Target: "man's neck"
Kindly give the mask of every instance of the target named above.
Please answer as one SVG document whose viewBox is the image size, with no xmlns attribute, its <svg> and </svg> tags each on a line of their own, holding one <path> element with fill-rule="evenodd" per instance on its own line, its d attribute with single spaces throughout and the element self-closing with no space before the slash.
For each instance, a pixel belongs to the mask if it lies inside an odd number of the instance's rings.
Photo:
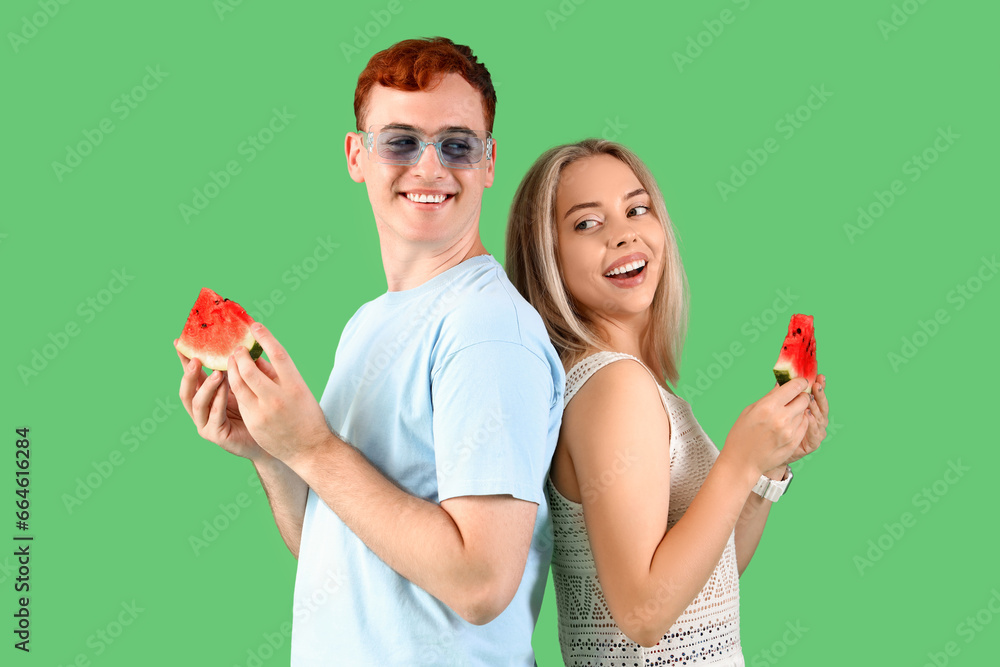
<svg viewBox="0 0 1000 667">
<path fill-rule="evenodd" d="M 408 290 L 418 287 L 432 278 L 468 259 L 488 253 L 477 232 L 474 236 L 446 248 L 404 247 L 382 241 L 381 252 L 389 292 Z"/>
</svg>

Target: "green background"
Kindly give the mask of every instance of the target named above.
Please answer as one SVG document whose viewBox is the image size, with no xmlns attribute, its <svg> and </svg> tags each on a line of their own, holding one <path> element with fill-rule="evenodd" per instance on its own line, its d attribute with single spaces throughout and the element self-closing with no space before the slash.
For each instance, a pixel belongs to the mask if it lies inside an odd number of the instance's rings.
<svg viewBox="0 0 1000 667">
<path fill-rule="evenodd" d="M 572 0 L 491 4 L 402 0 L 350 3 L 76 2 L 9 0 L 0 10 L 3 110 L 0 251 L 4 290 L 3 458 L 0 467 L 0 540 L 14 544 L 14 428 L 31 428 L 31 654 L 13 650 L 14 557 L 0 556 L 2 664 L 211 665 L 286 664 L 295 562 L 281 542 L 251 465 L 199 439 L 177 396 L 180 368 L 171 344 L 202 285 L 238 301 L 276 332 L 318 397 L 324 387 L 341 329 L 357 307 L 386 289 L 365 188 L 348 180 L 342 150 L 357 76 L 372 53 L 406 37 L 442 35 L 473 46 L 494 77 L 499 96 L 497 180 L 485 197 L 481 231 L 488 250 L 502 258 L 506 210 L 520 177 L 544 148 L 593 135 L 616 139 L 636 150 L 656 173 L 680 238 L 693 300 L 680 389 L 718 446 L 742 408 L 765 393 L 790 311 L 815 314 L 821 371 L 828 375 L 833 424 L 823 449 L 799 464 L 792 492 L 775 507 L 760 549 L 741 582 L 743 650 L 749 665 L 932 664 L 994 665 L 1000 631 L 1000 576 L 996 566 L 996 332 L 998 305 L 996 205 L 997 5 L 983 2 L 853 1 L 815 4 L 785 0 L 662 4 Z M 560 665 L 551 587 L 534 638 L 539 667 Z M 231 160 L 241 169 L 196 216 L 180 213 Z M 277 109 L 295 116 L 252 160 L 240 144 L 267 127 Z M 72 146 L 96 144 L 68 173 L 54 168 Z M 896 180 L 899 193 L 865 228 L 857 226 L 859 206 L 875 213 Z M 228 525 L 197 551 L 189 541 L 213 521 Z M 754 172 L 733 192 L 719 193 L 734 171 Z M 315 261 L 319 238 L 338 245 L 325 261 Z M 741 167 L 770 140 L 765 163 Z M 124 117 L 122 96 L 143 97 Z M 911 160 L 926 153 L 925 171 Z"/>
</svg>

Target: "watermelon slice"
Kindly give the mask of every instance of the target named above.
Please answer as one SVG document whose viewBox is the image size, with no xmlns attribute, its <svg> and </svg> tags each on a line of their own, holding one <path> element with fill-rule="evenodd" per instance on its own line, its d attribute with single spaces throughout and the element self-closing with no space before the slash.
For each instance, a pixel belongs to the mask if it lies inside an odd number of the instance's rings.
<svg viewBox="0 0 1000 667">
<path fill-rule="evenodd" d="M 192 308 L 180 338 L 177 343 L 177 350 L 189 358 L 198 358 L 205 367 L 215 370 L 227 370 L 227 359 L 241 347 L 249 350 L 252 358 L 256 359 L 261 356 L 263 350 L 251 334 L 250 326 L 254 321 L 246 311 L 238 303 L 222 297 L 209 288 L 202 288 L 197 300 Z"/>
<path fill-rule="evenodd" d="M 814 334 L 813 317 L 809 315 L 794 314 L 791 319 L 779 358 L 773 369 L 778 384 L 782 385 L 792 379 L 800 377 L 806 378 L 809 382 L 809 386 L 806 391 L 810 394 L 812 385 L 816 380 L 817 372 L 816 347 Z"/>
</svg>

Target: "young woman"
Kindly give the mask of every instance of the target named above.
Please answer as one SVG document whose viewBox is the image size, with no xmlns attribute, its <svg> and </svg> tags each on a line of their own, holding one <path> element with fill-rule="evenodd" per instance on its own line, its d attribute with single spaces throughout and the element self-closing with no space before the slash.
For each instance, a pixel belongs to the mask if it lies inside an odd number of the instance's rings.
<svg viewBox="0 0 1000 667">
<path fill-rule="evenodd" d="M 739 638 L 739 578 L 757 547 L 772 500 L 784 490 L 791 476 L 787 464 L 815 450 L 824 438 L 829 409 L 822 374 L 811 387 L 801 378 L 776 387 L 741 412 L 720 453 L 694 419 L 689 405 L 670 390 L 668 381 L 676 387 L 686 316 L 686 280 L 661 193 L 649 171 L 633 153 L 617 143 L 589 140 L 555 148 L 542 155 L 524 178 L 512 204 L 508 229 L 506 270 L 514 284 L 542 316 L 567 371 L 566 408 L 547 486 L 555 533 L 552 568 L 557 597 L 561 651 L 566 665 L 744 665 Z"/>
</svg>

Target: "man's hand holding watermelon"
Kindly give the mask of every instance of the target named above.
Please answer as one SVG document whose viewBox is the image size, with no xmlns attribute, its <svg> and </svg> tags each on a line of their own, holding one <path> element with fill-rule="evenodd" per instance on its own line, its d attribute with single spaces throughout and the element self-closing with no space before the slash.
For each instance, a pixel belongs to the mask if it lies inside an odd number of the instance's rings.
<svg viewBox="0 0 1000 667">
<path fill-rule="evenodd" d="M 229 359 L 228 380 L 242 416 L 241 426 L 264 453 L 282 461 L 290 466 L 303 455 L 330 440 L 332 435 L 321 408 L 287 352 L 263 324 L 255 323 L 250 329 L 272 363 L 260 358 L 255 361 L 245 348 L 240 348 Z"/>
<path fill-rule="evenodd" d="M 196 426 L 199 436 L 220 446 L 227 451 L 255 462 L 268 454 L 257 443 L 246 427 L 236 397 L 231 393 L 225 372 L 215 370 L 208 375 L 204 372 L 201 360 L 189 358 L 178 350 L 177 354 L 184 370 L 180 388 L 181 401 Z M 268 361 L 262 357 L 257 360 L 258 367 L 270 376 L 274 372 Z"/>
</svg>

